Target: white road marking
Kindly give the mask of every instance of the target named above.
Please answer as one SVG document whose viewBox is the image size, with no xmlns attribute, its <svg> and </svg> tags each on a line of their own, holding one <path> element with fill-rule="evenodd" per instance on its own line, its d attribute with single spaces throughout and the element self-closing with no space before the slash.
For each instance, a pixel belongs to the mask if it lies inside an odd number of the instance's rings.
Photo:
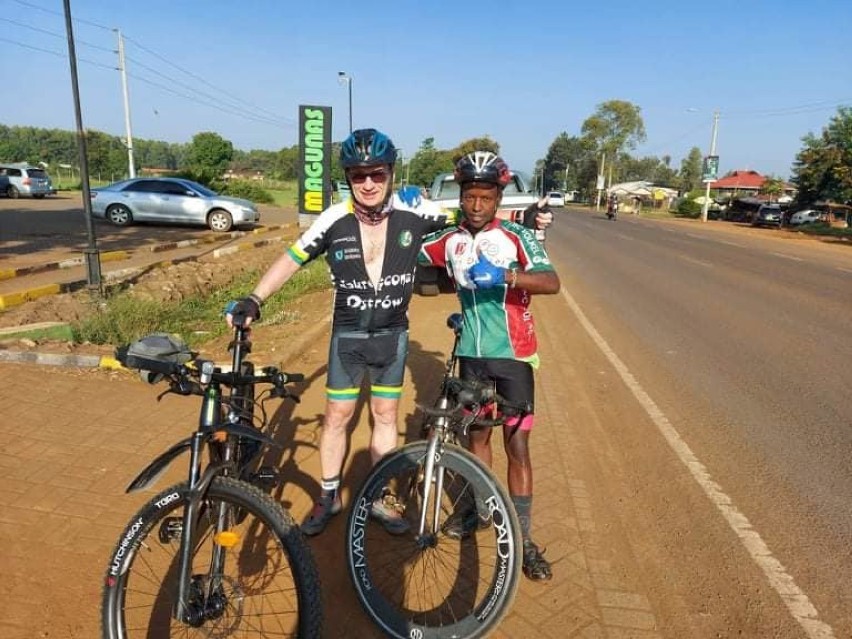
<svg viewBox="0 0 852 639">
<path fill-rule="evenodd" d="M 852 269 L 848 269 L 843 267 L 836 267 L 837 270 L 848 273 L 852 273 Z"/>
<path fill-rule="evenodd" d="M 797 262 L 805 261 L 801 258 L 781 253 L 776 252 L 772 252 L 771 254 L 782 258 L 794 261 L 799 261 Z"/>
<path fill-rule="evenodd" d="M 721 243 L 739 248 L 746 248 L 745 245 L 736 242 L 725 240 L 716 240 Z"/>
<path fill-rule="evenodd" d="M 708 267 L 714 267 L 713 263 L 684 256 L 678 256 L 683 260 L 703 266 Z"/>
<path fill-rule="evenodd" d="M 699 461 L 662 411 L 643 388 L 586 316 L 574 298 L 564 288 L 560 291 L 580 323 L 611 364 L 661 433 L 676 455 L 721 514 L 738 537 L 751 558 L 764 573 L 771 587 L 776 591 L 794 619 L 798 622 L 809 639 L 835 639 L 833 629 L 819 618 L 819 614 L 807 596 L 797 585 L 781 563 L 774 557 L 758 532 L 754 529 L 745 515 L 741 513 L 719 484 L 714 481 L 704 465 Z"/>
</svg>

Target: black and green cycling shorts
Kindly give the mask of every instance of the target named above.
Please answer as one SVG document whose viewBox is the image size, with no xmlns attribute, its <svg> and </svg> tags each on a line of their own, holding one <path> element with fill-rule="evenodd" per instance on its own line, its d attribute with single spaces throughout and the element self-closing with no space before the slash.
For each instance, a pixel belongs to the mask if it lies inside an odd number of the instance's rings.
<svg viewBox="0 0 852 639">
<path fill-rule="evenodd" d="M 368 373 L 373 397 L 397 399 L 401 396 L 406 358 L 408 353 L 408 329 L 400 328 L 375 332 L 357 331 L 341 331 L 332 333 L 329 350 L 326 392 L 328 398 L 336 400 L 357 400 L 364 377 Z"/>
</svg>

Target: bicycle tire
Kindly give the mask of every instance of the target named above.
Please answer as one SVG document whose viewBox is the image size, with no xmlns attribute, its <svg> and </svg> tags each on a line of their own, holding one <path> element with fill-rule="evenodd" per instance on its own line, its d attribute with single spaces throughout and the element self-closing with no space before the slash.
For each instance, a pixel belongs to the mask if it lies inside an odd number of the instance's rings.
<svg viewBox="0 0 852 639">
<path fill-rule="evenodd" d="M 102 595 L 102 627 L 104 639 L 134 639 L 138 637 L 248 637 L 265 636 L 265 630 L 277 637 L 287 636 L 313 638 L 321 636 L 322 606 L 319 576 L 311 553 L 292 517 L 269 496 L 245 482 L 225 477 L 216 477 L 200 503 L 196 538 L 193 543 L 192 575 L 199 592 L 220 581 L 215 594 L 220 610 L 197 627 L 175 620 L 172 614 L 177 585 L 182 514 L 188 499 L 189 488 L 186 482 L 165 489 L 140 509 L 122 533 L 106 571 Z M 228 529 L 238 535 L 235 545 L 219 544 L 226 554 L 224 574 L 210 578 L 211 553 L 214 545 L 210 525 L 221 502 L 248 513 L 242 522 Z"/>
<path fill-rule="evenodd" d="M 346 540 L 347 567 L 360 603 L 378 626 L 391 637 L 433 639 L 440 637 L 481 637 L 493 630 L 508 611 L 516 593 L 521 573 L 521 536 L 520 525 L 509 495 L 480 460 L 458 445 L 446 444 L 438 462 L 446 469 L 441 499 L 443 517 L 472 499 L 487 504 L 492 513 L 486 528 L 477 530 L 466 539 L 452 539 L 441 532 L 421 539 L 417 537 L 424 482 L 423 468 L 428 446 L 428 441 L 417 441 L 406 445 L 384 457 L 371 471 L 355 498 L 347 521 Z M 372 502 L 388 490 L 395 491 L 395 499 L 403 502 L 402 515 L 410 524 L 410 531 L 401 535 L 390 535 L 369 513 Z"/>
</svg>

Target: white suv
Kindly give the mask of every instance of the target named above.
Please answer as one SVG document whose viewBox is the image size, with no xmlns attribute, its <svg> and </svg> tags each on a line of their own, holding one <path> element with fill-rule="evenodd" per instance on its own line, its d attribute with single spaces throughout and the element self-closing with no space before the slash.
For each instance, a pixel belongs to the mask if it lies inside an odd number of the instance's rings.
<svg viewBox="0 0 852 639">
<path fill-rule="evenodd" d="M 44 169 L 23 163 L 14 164 L 0 164 L 0 192 L 10 198 L 17 198 L 23 195 L 41 199 L 53 192 L 51 179 Z"/>
</svg>

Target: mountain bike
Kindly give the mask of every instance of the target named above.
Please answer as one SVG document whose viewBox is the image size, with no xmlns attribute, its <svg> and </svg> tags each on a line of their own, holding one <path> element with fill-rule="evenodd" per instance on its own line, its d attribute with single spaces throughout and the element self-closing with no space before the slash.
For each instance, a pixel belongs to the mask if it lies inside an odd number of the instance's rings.
<svg viewBox="0 0 852 639">
<path fill-rule="evenodd" d="M 176 457 L 189 450 L 189 478 L 158 493 L 134 515 L 121 535 L 109 562 L 102 593 L 102 626 L 104 639 L 123 639 L 176 636 L 199 637 L 321 637 L 322 609 L 319 576 L 311 553 L 293 517 L 263 490 L 278 478 L 270 471 L 255 468 L 264 446 L 277 445 L 262 431 L 268 420 L 262 403 L 271 398 L 299 399 L 287 386 L 304 378 L 266 366 L 258 372 L 246 358 L 251 349 L 248 328 L 236 317 L 230 371 L 197 357 L 183 363 L 129 356 L 126 348 L 116 354 L 127 367 L 139 368 L 150 383 L 167 380 L 169 387 L 158 399 L 169 393 L 202 397 L 197 431 L 158 456 L 128 485 L 128 494 L 150 487 Z M 269 385 L 255 399 L 256 385 Z"/>
<path fill-rule="evenodd" d="M 355 497 L 346 528 L 347 566 L 359 600 L 373 621 L 389 636 L 398 638 L 481 637 L 494 629 L 509 609 L 516 592 L 521 571 L 521 530 L 510 496 L 483 462 L 459 445 L 471 428 L 486 428 L 503 424 L 501 417 L 494 417 L 493 407 L 511 407 L 488 386 L 455 378 L 457 348 L 461 331 L 461 314 L 452 314 L 447 320 L 456 337 L 441 383 L 440 395 L 433 408 L 423 408 L 425 440 L 409 443 L 383 457 L 372 470 Z M 391 508 L 408 523 L 408 531 L 392 535 L 373 511 L 377 507 L 385 513 Z M 449 521 L 474 515 L 474 524 L 461 535 L 449 535 Z"/>
</svg>

